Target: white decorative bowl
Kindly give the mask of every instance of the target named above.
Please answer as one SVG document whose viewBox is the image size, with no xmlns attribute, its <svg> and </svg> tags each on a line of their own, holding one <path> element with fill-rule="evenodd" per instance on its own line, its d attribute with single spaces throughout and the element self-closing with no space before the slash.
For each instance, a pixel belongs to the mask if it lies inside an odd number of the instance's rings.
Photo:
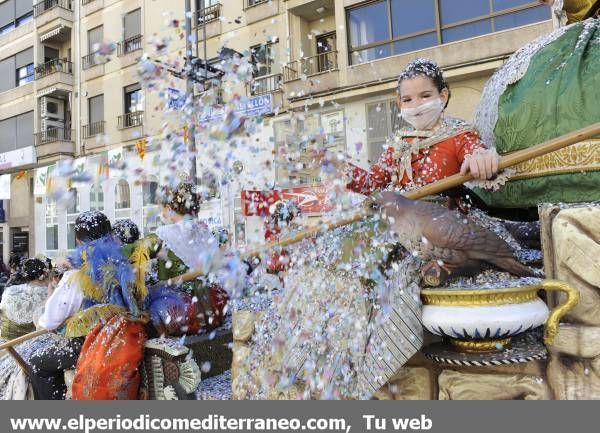
<svg viewBox="0 0 600 433">
<path fill-rule="evenodd" d="M 537 284 L 520 287 L 492 289 L 426 289 L 421 292 L 423 303 L 422 321 L 425 328 L 432 333 L 449 339 L 452 344 L 464 350 L 482 351 L 499 350 L 510 343 L 511 337 L 545 324 L 544 340 L 546 344 L 551 343 L 557 333 L 559 320 L 579 302 L 579 292 L 571 286 L 563 282 L 551 280 L 544 280 Z M 538 294 L 538 290 L 558 290 L 566 293 L 566 300 L 551 312 Z"/>
</svg>

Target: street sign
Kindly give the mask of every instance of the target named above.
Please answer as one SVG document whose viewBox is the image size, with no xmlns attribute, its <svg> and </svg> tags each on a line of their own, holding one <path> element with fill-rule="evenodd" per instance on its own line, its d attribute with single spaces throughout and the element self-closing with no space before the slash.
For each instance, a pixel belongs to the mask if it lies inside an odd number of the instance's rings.
<svg viewBox="0 0 600 433">
<path fill-rule="evenodd" d="M 182 109 L 185 103 L 186 98 L 185 93 L 180 91 L 177 89 L 168 87 L 168 108 L 171 109 L 178 110 Z"/>
<path fill-rule="evenodd" d="M 248 116 L 258 116 L 270 113 L 273 111 L 273 99 L 271 94 L 267 94 L 265 95 L 255 96 L 248 98 L 243 101 L 238 101 L 234 110 L 236 113 Z M 226 111 L 224 107 L 216 109 L 211 107 L 209 111 L 204 111 L 200 116 L 200 122 L 208 122 L 220 119 L 224 117 Z"/>
</svg>

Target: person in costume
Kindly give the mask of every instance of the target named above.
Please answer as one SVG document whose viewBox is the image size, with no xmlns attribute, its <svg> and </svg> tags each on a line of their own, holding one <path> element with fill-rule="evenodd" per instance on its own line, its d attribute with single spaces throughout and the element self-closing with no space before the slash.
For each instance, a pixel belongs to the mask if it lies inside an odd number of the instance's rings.
<svg viewBox="0 0 600 433">
<path fill-rule="evenodd" d="M 22 266 L 21 273 L 26 282 L 22 284 L 7 287 L 0 303 L 0 341 L 7 341 L 17 338 L 35 330 L 34 320 L 37 312 L 43 306 L 48 294 L 48 285 L 51 269 L 46 261 L 38 258 L 32 258 L 25 261 Z M 0 400 L 26 400 L 29 381 L 24 371 L 15 361 L 12 356 L 7 353 L 0 357 Z M 20 357 L 24 355 L 23 349 L 19 347 Z"/>
<path fill-rule="evenodd" d="M 499 158 L 495 152 L 490 152 L 480 138 L 478 132 L 464 121 L 445 116 L 444 111 L 448 104 L 450 97 L 449 87 L 436 63 L 428 59 L 417 59 L 409 64 L 398 79 L 397 100 L 401 112 L 401 116 L 411 127 L 397 131 L 389 142 L 378 163 L 373 165 L 368 172 L 353 165 L 350 172 L 351 180 L 347 185 L 348 189 L 363 194 L 368 194 L 391 186 L 405 189 L 423 186 L 459 172 L 463 174 L 470 172 L 476 179 L 489 180 L 497 174 Z"/>
<path fill-rule="evenodd" d="M 275 241 L 279 239 L 284 229 L 289 226 L 292 222 L 300 213 L 299 207 L 292 201 L 279 201 L 271 206 L 272 210 L 269 215 L 265 220 L 265 239 L 266 243 Z M 274 251 L 266 264 L 267 272 L 277 275 L 287 270 L 291 266 L 289 253 L 284 248 L 280 251 Z"/>
<path fill-rule="evenodd" d="M 139 315 L 139 305 L 144 301 L 135 297 L 130 288 L 130 284 L 133 279 L 133 272 L 117 241 L 111 236 L 111 225 L 105 214 L 95 211 L 88 211 L 80 214 L 75 223 L 75 236 L 78 246 L 74 253 L 69 259 L 74 269 L 65 272 L 59 283 L 47 299 L 43 313 L 38 322 L 39 326 L 48 330 L 57 331 L 59 335 L 47 344 L 33 353 L 30 359 L 30 377 L 36 399 L 64 399 L 66 388 L 64 380 L 64 371 L 75 367 L 86 336 L 93 330 L 101 326 L 116 315 L 129 313 L 135 316 Z"/>
<path fill-rule="evenodd" d="M 513 53 L 487 82 L 475 113 L 475 123 L 484 140 L 501 155 L 524 149 L 593 124 L 600 119 L 600 73 L 600 46 L 597 41 L 600 36 L 600 18 L 597 18 L 598 2 L 565 0 L 563 6 L 570 23 L 536 39 Z M 476 194 L 489 206 L 509 215 L 519 213 L 523 219 L 538 220 L 538 203 L 566 203 L 587 202 L 600 200 L 600 140 L 595 137 L 514 166 L 509 181 L 496 191 L 475 190 Z"/>
<path fill-rule="evenodd" d="M 207 226 L 197 219 L 200 203 L 200 196 L 196 191 L 195 186 L 190 183 L 182 182 L 174 188 L 164 188 L 162 196 L 161 219 L 165 224 L 157 228 L 156 233 L 144 238 L 151 256 L 156 258 L 158 280 L 163 283 L 150 292 L 147 304 L 154 324 L 160 333 L 168 335 L 197 334 L 201 329 L 210 329 L 220 322 L 216 317 L 222 317 L 222 307 L 215 301 L 218 297 L 214 291 L 218 289 L 206 278 L 212 266 L 222 254 L 219 243 Z M 189 271 L 203 268 L 206 272 L 205 276 L 186 283 L 177 283 L 177 277 Z"/>
<path fill-rule="evenodd" d="M 369 399 L 420 349 L 423 341 L 419 292 L 421 264 L 418 257 L 399 248 L 387 223 L 378 217 L 334 230 L 289 248 L 294 265 L 285 276 L 285 291 L 274 303 L 258 327 L 248 363 L 250 373 L 240 378 L 240 383 L 248 389 L 250 398 L 269 398 L 263 390 L 275 387 L 277 392 L 290 392 L 302 398 Z M 407 65 L 398 80 L 398 101 L 403 118 L 410 127 L 394 134 L 379 162 L 368 171 L 352 165 L 337 168 L 348 175 L 348 190 L 367 195 L 386 188 L 409 189 L 428 184 L 454 174 L 471 172 L 475 177 L 489 185 L 503 181 L 498 175 L 498 154 L 488 150 L 475 129 L 463 121 L 445 116 L 444 111 L 450 96 L 449 88 L 435 62 L 427 59 L 418 59 Z M 252 374 L 257 369 L 263 369 L 260 375 Z"/>
</svg>

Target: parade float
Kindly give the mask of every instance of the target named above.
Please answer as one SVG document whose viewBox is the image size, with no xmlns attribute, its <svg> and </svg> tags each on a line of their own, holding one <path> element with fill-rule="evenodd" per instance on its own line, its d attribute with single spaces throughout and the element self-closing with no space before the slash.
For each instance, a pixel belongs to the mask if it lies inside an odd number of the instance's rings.
<svg viewBox="0 0 600 433">
<path fill-rule="evenodd" d="M 600 144 L 598 129 L 549 151 L 516 159 L 539 144 L 596 123 L 600 117 L 598 105 L 600 86 L 598 46 L 600 20 L 592 18 L 562 28 L 527 45 L 511 56 L 486 84 L 476 117 L 477 126 L 485 141 L 493 145 L 504 158 L 504 167 L 511 167 L 509 182 L 493 192 L 475 188 L 476 192 L 496 214 L 530 220 L 539 218 L 541 244 L 530 264 L 543 270 L 544 279 L 519 279 L 504 273 L 487 272 L 466 280 L 450 281 L 443 287 L 426 288 L 420 291 L 422 306 L 422 324 L 427 331 L 424 348 L 410 359 L 372 398 L 379 399 L 446 399 L 600 399 L 600 268 L 598 263 L 600 232 Z M 234 312 L 234 352 L 232 370 L 232 392 L 235 399 L 257 398 L 282 399 L 322 398 L 323 394 L 309 392 L 301 380 L 283 386 L 280 375 L 260 378 L 249 362 L 273 316 L 269 309 L 270 300 L 264 296 L 243 301 Z M 290 237 L 289 243 L 365 218 L 360 214 Z M 269 368 L 274 371 L 282 361 L 275 348 Z M 418 198 L 445 189 L 431 184 Z M 446 187 L 458 185 L 466 179 L 447 180 Z M 531 224 L 523 223 L 520 231 L 531 230 Z M 285 239 L 279 245 L 288 245 Z"/>
</svg>

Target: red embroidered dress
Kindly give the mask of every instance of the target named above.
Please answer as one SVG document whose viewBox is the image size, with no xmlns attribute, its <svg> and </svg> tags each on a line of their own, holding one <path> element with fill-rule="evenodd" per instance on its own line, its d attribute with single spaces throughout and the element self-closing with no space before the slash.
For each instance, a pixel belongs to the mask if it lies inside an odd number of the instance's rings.
<svg viewBox="0 0 600 433">
<path fill-rule="evenodd" d="M 402 188 L 422 186 L 452 175 L 458 173 L 466 155 L 471 154 L 477 150 L 486 148 L 476 131 L 463 122 L 447 119 L 438 131 L 399 131 L 382 155 L 378 163 L 374 164 L 369 172 L 357 166 L 351 166 L 350 175 L 352 180 L 346 185 L 350 190 L 367 195 L 376 190 L 384 189 L 391 185 Z"/>
</svg>

